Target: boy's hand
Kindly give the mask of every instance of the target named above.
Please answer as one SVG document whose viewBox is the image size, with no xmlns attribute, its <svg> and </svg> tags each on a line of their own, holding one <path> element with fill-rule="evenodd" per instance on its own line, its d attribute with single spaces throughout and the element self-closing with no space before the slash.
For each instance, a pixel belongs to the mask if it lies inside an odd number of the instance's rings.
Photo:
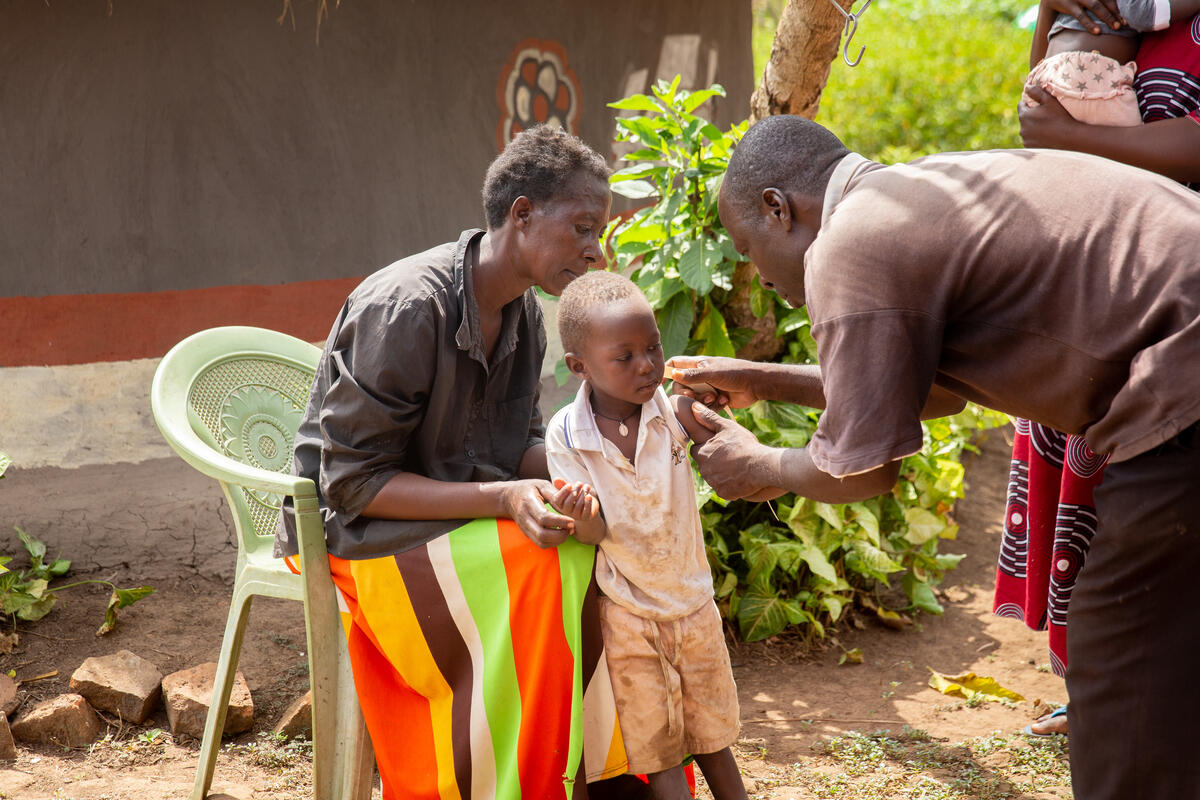
<svg viewBox="0 0 1200 800">
<path fill-rule="evenodd" d="M 569 483 L 560 477 L 553 480 L 556 490 L 549 502 L 563 514 L 572 519 L 569 530 L 576 539 L 585 544 L 598 545 L 607 536 L 607 525 L 600 511 L 600 505 L 594 489 L 588 484 L 581 482 Z"/>
<path fill-rule="evenodd" d="M 557 490 L 550 501 L 552 506 L 561 513 L 581 522 L 589 522 L 595 520 L 599 514 L 599 502 L 592 487 L 582 482 L 570 483 L 561 478 L 556 478 L 553 482 Z M 574 532 L 574 524 L 570 528 Z"/>
</svg>

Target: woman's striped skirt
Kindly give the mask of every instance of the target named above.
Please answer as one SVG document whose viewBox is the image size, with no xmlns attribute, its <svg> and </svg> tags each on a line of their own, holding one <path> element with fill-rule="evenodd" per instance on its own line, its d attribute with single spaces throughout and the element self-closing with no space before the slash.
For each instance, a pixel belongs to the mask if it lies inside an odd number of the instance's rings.
<svg viewBox="0 0 1200 800">
<path fill-rule="evenodd" d="M 583 782 L 623 774 L 626 765 L 599 629 L 593 573 L 595 549 L 571 539 L 556 548 L 538 549 L 511 520 L 483 519 L 469 523 L 422 546 L 397 555 L 361 560 L 330 558 L 359 697 L 381 775 L 385 800 L 416 799 L 583 797 Z"/>
</svg>

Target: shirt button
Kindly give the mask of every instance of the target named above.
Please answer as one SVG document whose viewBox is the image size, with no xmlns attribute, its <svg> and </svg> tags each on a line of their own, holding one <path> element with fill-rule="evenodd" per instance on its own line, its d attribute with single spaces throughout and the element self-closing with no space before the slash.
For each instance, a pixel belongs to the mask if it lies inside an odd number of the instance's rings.
<svg viewBox="0 0 1200 800">
<path fill-rule="evenodd" d="M 467 451 L 467 455 L 470 459 L 475 457 L 475 451 L 472 449 L 468 449 Z"/>
</svg>

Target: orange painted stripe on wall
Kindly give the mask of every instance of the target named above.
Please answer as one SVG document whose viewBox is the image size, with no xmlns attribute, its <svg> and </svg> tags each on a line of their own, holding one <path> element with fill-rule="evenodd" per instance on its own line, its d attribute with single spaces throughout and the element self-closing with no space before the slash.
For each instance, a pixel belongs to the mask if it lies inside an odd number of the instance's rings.
<svg viewBox="0 0 1200 800">
<path fill-rule="evenodd" d="M 199 330 L 222 325 L 249 325 L 279 330 L 309 341 L 324 341 L 345 298 L 363 278 L 357 277 L 272 285 L 225 286 L 181 291 L 107 294 L 87 294 L 0 298 L 0 366 L 59 365 L 158 357 L 183 338 Z"/>
</svg>

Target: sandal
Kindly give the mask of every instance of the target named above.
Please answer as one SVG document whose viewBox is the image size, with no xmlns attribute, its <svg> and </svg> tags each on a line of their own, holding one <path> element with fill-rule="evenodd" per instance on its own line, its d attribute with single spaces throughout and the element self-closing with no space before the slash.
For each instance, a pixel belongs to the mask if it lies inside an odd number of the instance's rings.
<svg viewBox="0 0 1200 800">
<path fill-rule="evenodd" d="M 1066 717 L 1068 707 L 1064 705 L 1045 715 L 1022 729 L 1022 733 L 1028 736 L 1039 738 L 1046 738 L 1054 736 L 1061 736 L 1067 734 L 1054 732 L 1046 733 L 1038 733 L 1032 730 L 1032 724 L 1047 722 L 1060 717 Z"/>
</svg>

